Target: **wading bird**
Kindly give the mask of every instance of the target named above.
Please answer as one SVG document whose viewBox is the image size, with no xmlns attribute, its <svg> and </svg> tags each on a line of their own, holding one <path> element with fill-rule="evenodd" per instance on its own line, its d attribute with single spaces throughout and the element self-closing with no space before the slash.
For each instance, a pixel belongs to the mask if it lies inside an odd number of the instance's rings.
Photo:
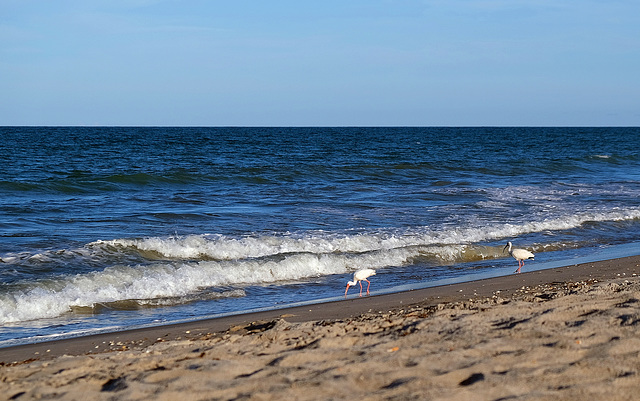
<svg viewBox="0 0 640 401">
<path fill-rule="evenodd" d="M 362 281 L 368 282 L 366 294 L 369 295 L 370 282 L 367 278 L 376 274 L 376 271 L 372 269 L 362 269 L 355 272 L 353 281 L 348 281 L 345 292 L 345 298 L 347 297 L 347 293 L 350 286 L 354 286 L 358 283 L 360 283 L 360 298 L 362 295 Z"/>
<path fill-rule="evenodd" d="M 529 251 L 524 249 L 516 248 L 512 249 L 512 243 L 508 242 L 503 249 L 503 253 L 508 247 L 508 251 L 511 256 L 518 261 L 519 268 L 514 273 L 520 273 L 521 269 L 524 265 L 524 260 L 530 259 L 534 261 L 534 254 Z"/>
</svg>

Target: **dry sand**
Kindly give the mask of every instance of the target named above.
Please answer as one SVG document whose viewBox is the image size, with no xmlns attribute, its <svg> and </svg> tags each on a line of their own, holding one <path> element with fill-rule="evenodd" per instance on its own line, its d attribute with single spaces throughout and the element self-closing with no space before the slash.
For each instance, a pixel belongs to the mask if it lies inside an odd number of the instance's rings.
<svg viewBox="0 0 640 401">
<path fill-rule="evenodd" d="M 430 289 L 332 303 L 152 329 L 118 333 L 50 343 L 0 349 L 0 399 L 20 400 L 41 399 L 87 400 L 328 400 L 332 399 L 463 400 L 544 400 L 573 399 L 640 400 L 640 276 L 640 257 L 631 257 Z"/>
</svg>

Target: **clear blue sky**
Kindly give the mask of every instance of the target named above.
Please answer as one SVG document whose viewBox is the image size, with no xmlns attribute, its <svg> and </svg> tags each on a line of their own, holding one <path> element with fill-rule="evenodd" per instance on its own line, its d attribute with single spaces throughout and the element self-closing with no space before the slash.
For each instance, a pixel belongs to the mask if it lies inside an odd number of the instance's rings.
<svg viewBox="0 0 640 401">
<path fill-rule="evenodd" d="M 270 0 L 187 1 L 167 0 L 0 0 L 0 125 L 239 125 L 243 126 L 444 125 L 640 125 L 640 1 L 634 0 L 415 0 Z"/>
</svg>

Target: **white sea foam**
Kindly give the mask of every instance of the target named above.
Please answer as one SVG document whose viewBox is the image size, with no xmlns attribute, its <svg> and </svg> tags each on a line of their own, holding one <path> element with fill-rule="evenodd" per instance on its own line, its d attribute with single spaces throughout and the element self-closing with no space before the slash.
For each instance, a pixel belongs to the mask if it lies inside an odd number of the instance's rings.
<svg viewBox="0 0 640 401">
<path fill-rule="evenodd" d="M 7 323 L 59 316 L 74 307 L 84 307 L 124 300 L 157 299 L 186 296 L 191 293 L 210 287 L 235 285 L 265 284 L 343 273 L 363 265 L 379 268 L 403 264 L 415 251 L 396 249 L 389 252 L 357 255 L 346 255 L 301 253 L 289 255 L 277 260 L 263 259 L 248 259 L 240 261 L 211 261 L 164 263 L 156 263 L 145 266 L 114 266 L 99 272 L 95 272 L 36 283 L 27 288 L 0 295 L 0 323 Z"/>
<path fill-rule="evenodd" d="M 601 212 L 586 212 L 521 223 L 506 223 L 433 229 L 429 227 L 419 227 L 400 232 L 375 232 L 362 234 L 344 235 L 317 233 L 299 237 L 289 235 L 234 238 L 216 235 L 194 235 L 178 238 L 119 239 L 115 240 L 93 242 L 90 246 L 111 246 L 132 248 L 145 252 L 149 252 L 171 259 L 237 260 L 295 253 L 327 254 L 332 253 L 359 253 L 393 249 L 414 246 L 469 244 L 515 237 L 530 233 L 565 230 L 578 227 L 588 222 L 618 221 L 640 219 L 640 208 L 619 208 Z M 441 256 L 446 259 L 446 251 Z"/>
<path fill-rule="evenodd" d="M 215 291 L 216 287 L 241 287 L 249 285 L 264 285 L 338 274 L 346 274 L 364 266 L 379 269 L 410 264 L 417 258 L 427 257 L 446 263 L 501 257 L 500 248 L 479 245 L 483 242 L 514 238 L 529 233 L 573 229 L 587 222 L 619 221 L 640 219 L 640 207 L 596 212 L 587 212 L 519 224 L 509 223 L 443 228 L 439 230 L 423 227 L 394 233 L 384 232 L 361 233 L 353 235 L 317 232 L 304 235 L 259 236 L 234 239 L 217 235 L 198 235 L 170 238 L 124 239 L 95 242 L 87 245 L 84 255 L 99 253 L 111 254 L 103 248 L 117 248 L 142 253 L 149 252 L 160 256 L 135 264 L 116 264 L 103 270 L 22 284 L 0 294 L 0 324 L 60 316 L 74 308 L 128 300 L 193 299 L 193 293 Z M 238 292 L 231 291 L 225 296 L 239 296 Z M 148 304 L 162 305 L 163 301 L 153 301 Z M 80 256 L 84 252 L 71 252 Z M 50 257 L 60 253 L 51 252 Z"/>
</svg>

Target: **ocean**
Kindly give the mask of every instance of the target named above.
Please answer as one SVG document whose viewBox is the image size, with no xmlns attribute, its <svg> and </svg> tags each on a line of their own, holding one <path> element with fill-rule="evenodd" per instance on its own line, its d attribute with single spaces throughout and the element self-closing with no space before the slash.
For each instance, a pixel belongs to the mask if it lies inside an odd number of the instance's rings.
<svg viewBox="0 0 640 401">
<path fill-rule="evenodd" d="M 358 268 L 374 268 L 378 274 L 371 279 L 371 295 L 514 273 L 518 263 L 502 250 L 508 240 L 537 254 L 535 261 L 527 261 L 523 271 L 570 265 L 585 261 L 640 254 L 640 128 L 518 127 L 332 127 L 243 128 L 239 127 L 0 127 L 0 347 L 4 346 L 220 316 L 254 310 L 343 299 L 346 283 Z M 349 291 L 349 299 L 357 298 L 358 289 Z"/>
</svg>

